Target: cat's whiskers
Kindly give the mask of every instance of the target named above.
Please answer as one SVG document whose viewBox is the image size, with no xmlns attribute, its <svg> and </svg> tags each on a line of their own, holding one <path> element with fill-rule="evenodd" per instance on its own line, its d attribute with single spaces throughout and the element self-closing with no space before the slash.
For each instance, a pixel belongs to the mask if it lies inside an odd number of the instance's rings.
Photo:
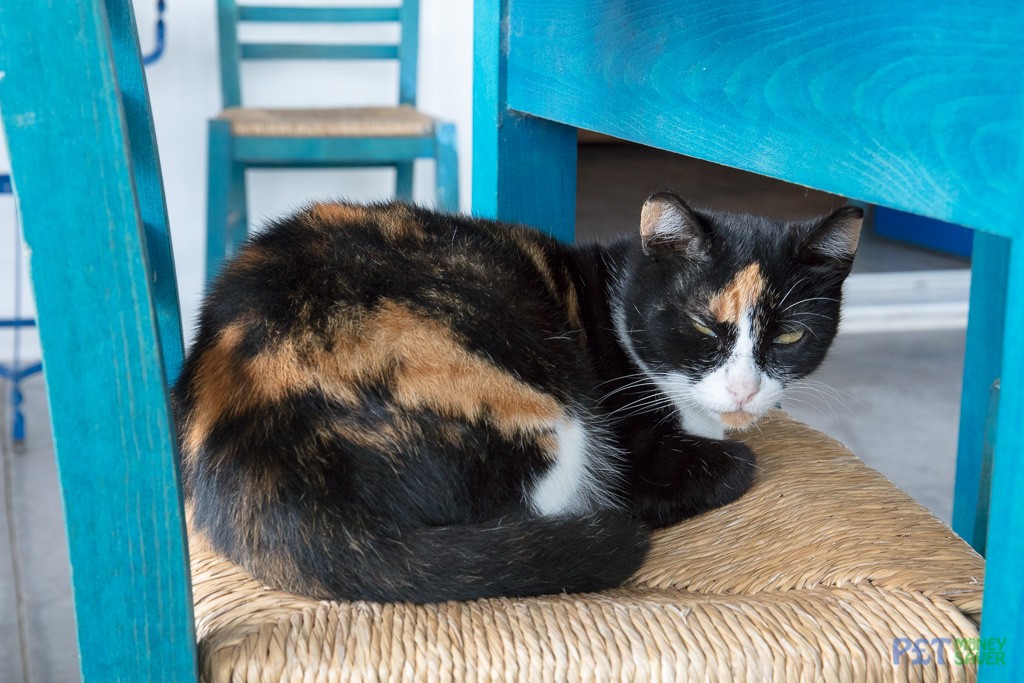
<svg viewBox="0 0 1024 683">
<path fill-rule="evenodd" d="M 830 320 L 834 317 L 829 315 L 814 312 L 810 311 L 798 311 L 789 315 L 794 317 L 809 316 L 813 316 L 828 319 Z"/>
<path fill-rule="evenodd" d="M 639 399 L 608 413 L 608 417 L 616 416 L 627 417 L 631 417 L 651 412 L 667 407 L 675 407 L 676 403 L 669 397 L 663 394 L 661 395 L 654 394 L 652 398 L 646 397 Z M 625 411 L 634 407 L 632 406 L 639 406 L 630 412 L 623 415 L 619 415 Z"/>
<path fill-rule="evenodd" d="M 806 324 L 798 320 L 792 320 L 791 322 L 795 323 L 795 324 L 799 325 L 805 329 L 816 339 L 818 339 L 818 335 Z"/>
<path fill-rule="evenodd" d="M 825 415 L 825 414 L 821 407 L 814 403 L 794 396 L 788 393 L 785 399 L 786 402 L 790 402 L 790 401 L 804 405 L 817 411 L 820 415 Z"/>
<path fill-rule="evenodd" d="M 839 394 L 843 393 L 824 383 L 818 382 L 814 383 L 808 380 L 802 380 L 795 383 L 791 388 L 796 391 L 802 391 L 806 395 L 812 395 L 826 404 L 832 411 L 835 415 L 835 409 L 832 404 L 833 401 L 837 402 L 846 412 L 850 413 L 854 412 Z M 865 406 L 864 402 L 846 393 L 847 398 L 856 401 Z"/>
<path fill-rule="evenodd" d="M 604 402 L 609 398 L 619 393 L 647 385 L 653 389 L 657 389 L 657 387 L 649 378 L 645 377 L 633 381 L 621 387 L 619 387 L 610 391 L 597 400 L 599 404 Z"/>
<path fill-rule="evenodd" d="M 785 302 L 788 297 L 795 289 L 798 286 L 807 280 L 809 277 L 805 276 L 792 285 L 787 292 L 778 303 L 777 306 L 781 306 Z"/>
<path fill-rule="evenodd" d="M 784 313 L 790 309 L 798 305 L 809 302 L 814 301 L 821 300 L 834 302 L 839 303 L 837 299 L 832 298 L 828 297 L 811 297 L 796 302 L 788 306 L 780 311 L 780 313 Z"/>
<path fill-rule="evenodd" d="M 573 339 L 573 335 L 577 335 L 583 332 L 583 329 L 578 329 L 574 330 L 570 330 L 564 334 L 550 336 L 545 339 L 550 340 L 560 339 L 572 341 Z"/>
<path fill-rule="evenodd" d="M 845 408 L 850 409 L 843 397 L 855 401 L 861 405 L 866 405 L 862 400 L 848 393 L 843 392 L 823 382 L 803 379 L 794 383 L 795 388 L 813 391 L 822 396 L 825 396 L 838 402 Z"/>
<path fill-rule="evenodd" d="M 839 416 L 833 403 L 833 400 L 839 403 L 841 407 L 848 412 L 853 412 L 838 396 L 831 395 L 819 388 L 808 384 L 795 383 L 787 389 L 787 398 L 805 403 L 814 407 L 824 414 L 819 407 L 811 402 L 796 398 L 793 394 L 803 395 L 807 398 L 812 398 L 823 403 L 832 413 L 834 417 L 838 420 Z"/>
<path fill-rule="evenodd" d="M 838 389 L 822 381 L 813 379 L 805 378 L 797 381 L 797 385 L 815 386 L 821 389 L 833 393 L 838 400 L 840 394 L 841 395 L 862 405 L 862 406 L 867 404 L 857 397 L 847 392 Z"/>
<path fill-rule="evenodd" d="M 597 383 L 594 387 L 600 387 L 615 382 L 636 378 L 642 378 L 651 379 L 647 373 L 641 371 L 641 372 L 632 373 L 616 377 Z"/>
</svg>

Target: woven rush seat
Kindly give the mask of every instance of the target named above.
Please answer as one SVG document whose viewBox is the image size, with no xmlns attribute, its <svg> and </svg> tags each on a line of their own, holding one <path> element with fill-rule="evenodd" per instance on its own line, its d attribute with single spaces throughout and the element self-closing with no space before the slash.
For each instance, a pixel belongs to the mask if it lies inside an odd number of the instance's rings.
<svg viewBox="0 0 1024 683">
<path fill-rule="evenodd" d="M 409 106 L 396 107 L 299 109 L 227 108 L 216 118 L 229 121 L 233 135 L 243 137 L 419 137 L 433 135 L 435 120 Z"/>
<path fill-rule="evenodd" d="M 910 654 L 893 663 L 894 639 L 978 638 L 984 560 L 929 512 L 834 441 L 779 413 L 771 415 L 741 437 L 758 453 L 760 469 L 755 487 L 736 503 L 657 533 L 647 562 L 625 588 L 600 593 L 423 605 L 319 602 L 269 589 L 224 558 L 200 549 L 191 554 L 195 611 L 202 675 L 206 681 L 575 680 L 687 680 L 756 681 L 973 680 L 977 672 L 958 663 L 950 645 L 939 658 L 937 643 L 930 643 L 915 665 Z"/>
</svg>

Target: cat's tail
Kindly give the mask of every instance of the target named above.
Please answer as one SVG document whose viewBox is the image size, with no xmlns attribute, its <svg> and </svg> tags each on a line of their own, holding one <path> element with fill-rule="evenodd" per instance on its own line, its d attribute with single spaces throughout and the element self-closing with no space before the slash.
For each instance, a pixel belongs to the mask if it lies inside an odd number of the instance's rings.
<svg viewBox="0 0 1024 683">
<path fill-rule="evenodd" d="M 504 596 L 524 596 L 595 591 L 618 586 L 633 574 L 645 557 L 649 546 L 649 530 L 640 522 L 621 512 L 604 511 L 581 516 L 545 517 L 516 516 L 471 525 L 394 530 L 383 535 L 378 527 L 372 537 L 347 529 L 340 547 L 328 550 L 321 558 L 316 551 L 293 557 L 297 571 L 286 584 L 301 576 L 312 585 L 290 585 L 292 590 L 322 598 L 347 600 L 402 601 L 425 603 Z M 279 577 L 265 577 L 271 583 Z"/>
</svg>

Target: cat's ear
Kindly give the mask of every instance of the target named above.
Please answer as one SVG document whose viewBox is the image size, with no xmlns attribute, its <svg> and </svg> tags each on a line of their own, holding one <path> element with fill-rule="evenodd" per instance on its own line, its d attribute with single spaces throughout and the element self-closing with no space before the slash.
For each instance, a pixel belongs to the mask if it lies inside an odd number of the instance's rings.
<svg viewBox="0 0 1024 683">
<path fill-rule="evenodd" d="M 863 221 L 863 210 L 856 206 L 847 206 L 837 210 L 819 223 L 801 245 L 800 254 L 807 260 L 836 259 L 846 262 L 852 260 L 856 252 Z"/>
<path fill-rule="evenodd" d="M 658 192 L 650 197 L 643 206 L 641 215 L 640 228 L 643 250 L 645 254 L 677 252 L 693 256 L 701 256 L 705 254 L 709 243 L 709 239 L 698 218 L 682 199 L 669 192 Z"/>
</svg>

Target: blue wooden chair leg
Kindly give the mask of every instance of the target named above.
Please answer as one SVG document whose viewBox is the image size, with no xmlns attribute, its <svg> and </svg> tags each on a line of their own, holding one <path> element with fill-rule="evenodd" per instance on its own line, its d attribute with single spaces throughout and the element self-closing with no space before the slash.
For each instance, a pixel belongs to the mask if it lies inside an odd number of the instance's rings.
<svg viewBox="0 0 1024 683">
<path fill-rule="evenodd" d="M 234 160 L 233 145 L 229 121 L 213 120 L 209 124 L 207 233 L 206 280 L 210 280 L 216 275 L 225 259 L 233 255 L 246 237 L 248 228 L 246 198 L 245 165 Z"/>
<path fill-rule="evenodd" d="M 575 232 L 575 212 L 577 128 L 507 111 L 505 92 L 498 85 L 506 82 L 508 40 L 502 41 L 501 27 L 509 24 L 509 2 L 478 2 L 474 4 L 473 151 L 473 213 L 478 216 L 525 223 L 541 228 L 559 239 L 572 242 Z"/>
<path fill-rule="evenodd" d="M 403 201 L 412 202 L 414 196 L 413 192 L 414 188 L 414 162 L 410 161 L 395 164 L 396 172 L 396 197 Z"/>
<path fill-rule="evenodd" d="M 435 136 L 436 184 L 436 206 L 442 210 L 454 213 L 459 211 L 459 193 L 458 162 L 456 142 L 456 130 L 454 124 L 446 123 L 439 124 Z"/>
<path fill-rule="evenodd" d="M 1002 662 L 982 660 L 981 674 L 986 682 L 1019 680 L 1020 671 L 1024 668 L 1024 494 L 1024 361 L 1024 272 L 1024 238 L 1018 238 L 1011 244 L 1007 280 L 1005 326 L 990 504 L 991 509 L 999 512 L 989 518 L 982 628 L 982 638 L 1002 638 L 1001 651 L 1006 655 Z"/>
<path fill-rule="evenodd" d="M 985 540 L 978 537 L 977 529 L 986 529 L 986 520 L 978 520 L 977 515 L 986 426 L 989 420 L 990 392 L 994 381 L 999 377 L 1003 345 L 1005 300 L 1010 241 L 1005 238 L 976 230 L 974 236 L 972 266 L 972 282 L 962 390 L 957 466 L 952 523 L 953 529 L 979 551 Z"/>
</svg>

